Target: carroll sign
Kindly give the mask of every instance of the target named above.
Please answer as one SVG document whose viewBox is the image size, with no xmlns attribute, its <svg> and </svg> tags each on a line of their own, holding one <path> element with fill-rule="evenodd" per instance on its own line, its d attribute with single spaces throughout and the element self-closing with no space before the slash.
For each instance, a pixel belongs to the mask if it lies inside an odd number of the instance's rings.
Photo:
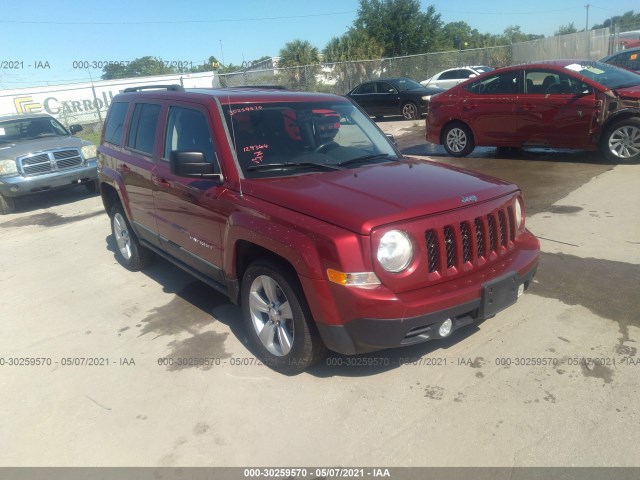
<svg viewBox="0 0 640 480">
<path fill-rule="evenodd" d="M 127 88 L 140 86 L 177 84 L 189 88 L 210 88 L 218 85 L 214 72 L 203 72 L 194 74 L 174 74 L 158 76 L 98 81 L 87 83 L 33 87 L 12 90 L 8 89 L 0 90 L 0 114 L 46 113 L 55 117 L 66 125 L 77 123 L 82 124 L 100 123 L 104 121 L 107 110 L 116 94 Z"/>
<path fill-rule="evenodd" d="M 70 100 L 60 100 L 53 96 L 44 98 L 41 103 L 33 100 L 33 96 L 25 96 L 15 97 L 13 101 L 16 109 L 16 113 L 37 113 L 44 112 L 55 116 L 59 114 L 66 115 L 88 112 L 93 112 L 107 109 L 114 95 L 112 91 L 102 91 L 100 99 L 97 95 L 92 99 Z"/>
</svg>

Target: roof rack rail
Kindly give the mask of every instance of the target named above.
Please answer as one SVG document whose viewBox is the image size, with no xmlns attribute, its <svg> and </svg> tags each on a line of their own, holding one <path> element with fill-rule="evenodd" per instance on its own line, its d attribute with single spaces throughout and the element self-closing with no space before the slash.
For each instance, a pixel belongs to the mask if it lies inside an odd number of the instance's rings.
<svg viewBox="0 0 640 480">
<path fill-rule="evenodd" d="M 165 89 L 169 91 L 175 91 L 182 92 L 185 90 L 181 85 L 174 84 L 170 85 L 151 85 L 132 87 L 125 88 L 122 93 L 127 93 L 150 89 Z"/>
<path fill-rule="evenodd" d="M 287 90 L 287 86 L 277 85 L 244 85 L 240 86 L 236 86 L 230 87 L 227 88 L 238 89 L 268 89 L 283 90 Z"/>
</svg>

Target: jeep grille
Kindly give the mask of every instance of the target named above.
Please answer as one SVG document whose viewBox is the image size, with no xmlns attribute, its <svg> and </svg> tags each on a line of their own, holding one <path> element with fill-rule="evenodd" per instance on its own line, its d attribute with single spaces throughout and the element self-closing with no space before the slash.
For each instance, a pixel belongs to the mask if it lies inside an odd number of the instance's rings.
<svg viewBox="0 0 640 480">
<path fill-rule="evenodd" d="M 428 272 L 433 273 L 439 271 L 441 265 L 446 265 L 446 269 L 454 267 L 461 271 L 465 264 L 477 265 L 479 259 L 487 261 L 513 248 L 515 240 L 516 227 L 512 210 L 510 206 L 501 208 L 481 217 L 436 229 L 431 229 L 425 232 L 426 248 L 428 259 Z"/>
</svg>

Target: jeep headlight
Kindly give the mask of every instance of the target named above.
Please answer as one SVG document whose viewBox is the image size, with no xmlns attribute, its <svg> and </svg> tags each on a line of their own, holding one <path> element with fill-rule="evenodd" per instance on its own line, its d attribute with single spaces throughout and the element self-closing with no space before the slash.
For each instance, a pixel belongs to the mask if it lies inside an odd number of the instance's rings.
<svg viewBox="0 0 640 480">
<path fill-rule="evenodd" d="M 515 219 L 516 227 L 518 232 L 522 231 L 524 226 L 524 207 L 523 209 L 522 198 L 516 198 L 514 209 L 515 213 Z"/>
<path fill-rule="evenodd" d="M 406 269 L 409 265 L 413 256 L 413 247 L 410 238 L 405 232 L 398 230 L 390 230 L 384 234 L 380 240 L 377 251 L 377 259 L 380 264 L 386 271 L 394 273 L 400 272 Z"/>
<path fill-rule="evenodd" d="M 14 175 L 18 173 L 16 164 L 15 160 L 7 159 L 0 159 L 0 176 Z"/>
<path fill-rule="evenodd" d="M 97 154 L 96 146 L 94 145 L 86 145 L 81 148 L 81 152 L 84 159 L 89 160 L 87 159 L 95 158 Z"/>
</svg>

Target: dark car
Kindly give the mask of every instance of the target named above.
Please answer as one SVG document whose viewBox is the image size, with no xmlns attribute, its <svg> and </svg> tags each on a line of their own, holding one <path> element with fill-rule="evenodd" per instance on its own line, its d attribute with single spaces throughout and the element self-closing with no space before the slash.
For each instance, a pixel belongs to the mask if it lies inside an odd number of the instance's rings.
<svg viewBox="0 0 640 480">
<path fill-rule="evenodd" d="M 605 57 L 600 60 L 602 62 L 611 64 L 640 73 L 640 46 L 635 48 L 630 48 Z"/>
<path fill-rule="evenodd" d="M 512 183 L 431 162 L 405 158 L 369 117 L 343 96 L 253 88 L 185 90 L 176 85 L 167 90 L 129 91 L 113 97 L 98 151 L 100 189 L 104 206 L 110 217 L 117 260 L 130 271 L 144 268 L 153 250 L 241 305 L 246 333 L 253 351 L 267 366 L 288 374 L 299 372 L 321 358 L 327 348 L 347 355 L 445 338 L 463 326 L 490 317 L 513 304 L 530 283 L 537 269 L 539 242 L 525 227 L 524 204 L 520 190 Z"/>
<path fill-rule="evenodd" d="M 592 150 L 601 149 L 610 162 L 633 161 L 640 159 L 640 75 L 609 64 L 585 60 L 557 60 L 503 68 L 487 73 L 456 86 L 433 98 L 430 102 L 426 138 L 431 143 L 442 144 L 450 156 L 467 156 L 476 145 L 504 147 L 539 146 Z"/>
<path fill-rule="evenodd" d="M 377 118 L 387 115 L 401 115 L 406 119 L 415 119 L 427 113 L 429 101 L 431 96 L 444 91 L 444 89 L 433 87 L 424 87 L 417 82 L 408 78 L 401 77 L 397 78 L 380 79 L 361 84 L 345 95 L 353 100 L 368 114 Z"/>
</svg>

